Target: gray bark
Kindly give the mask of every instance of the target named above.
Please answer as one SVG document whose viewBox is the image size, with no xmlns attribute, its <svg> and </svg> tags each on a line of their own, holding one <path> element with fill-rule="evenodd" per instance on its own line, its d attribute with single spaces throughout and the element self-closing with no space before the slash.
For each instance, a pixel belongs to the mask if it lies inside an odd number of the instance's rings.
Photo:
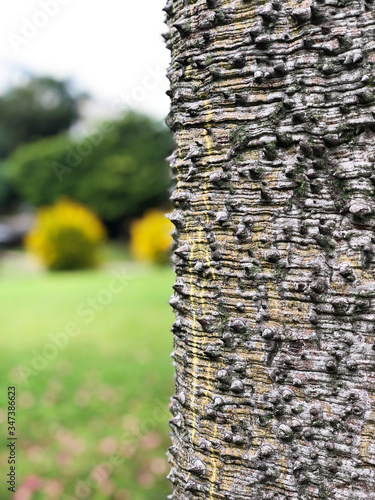
<svg viewBox="0 0 375 500">
<path fill-rule="evenodd" d="M 169 29 L 166 39 L 173 56 L 170 71 L 172 109 L 167 122 L 175 133 L 177 149 L 170 162 L 176 179 L 172 220 L 176 227 L 174 260 L 177 277 L 171 304 L 177 314 L 173 328 L 175 344 L 176 394 L 171 401 L 170 479 L 173 485 L 172 499 L 375 499 L 375 329 L 375 202 L 374 198 L 375 124 L 375 4 L 369 0 L 252 0 L 170 0 L 165 8 Z"/>
</svg>

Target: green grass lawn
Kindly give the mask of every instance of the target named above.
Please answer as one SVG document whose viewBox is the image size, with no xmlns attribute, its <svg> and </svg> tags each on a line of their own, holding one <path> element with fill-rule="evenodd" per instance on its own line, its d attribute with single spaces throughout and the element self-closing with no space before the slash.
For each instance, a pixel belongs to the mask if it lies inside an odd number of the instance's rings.
<svg viewBox="0 0 375 500">
<path fill-rule="evenodd" d="M 0 341 L 1 363 L 0 372 L 2 444 L 7 434 L 5 404 L 8 385 L 16 385 L 18 395 L 17 422 L 18 448 L 18 475 L 21 500 L 67 499 L 162 500 L 171 490 L 165 477 L 168 472 L 165 452 L 169 445 L 168 430 L 168 400 L 173 391 L 173 370 L 170 357 L 172 337 L 169 331 L 173 319 L 168 303 L 174 274 L 171 268 L 148 267 L 125 261 L 102 270 L 68 273 L 0 273 L 1 334 Z M 4 444 L 0 451 L 0 467 L 3 472 L 8 458 Z M 1 479 L 0 499 L 10 498 Z"/>
</svg>

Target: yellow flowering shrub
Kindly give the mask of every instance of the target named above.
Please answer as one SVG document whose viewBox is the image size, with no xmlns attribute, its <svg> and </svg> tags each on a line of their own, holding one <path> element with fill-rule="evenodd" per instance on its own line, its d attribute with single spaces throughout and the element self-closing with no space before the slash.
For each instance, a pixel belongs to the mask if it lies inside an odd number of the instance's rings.
<svg viewBox="0 0 375 500">
<path fill-rule="evenodd" d="M 53 206 L 40 209 L 37 214 L 35 225 L 31 232 L 26 236 L 25 243 L 27 250 L 37 256 L 49 270 L 70 270 L 94 267 L 98 262 L 98 246 L 106 238 L 106 231 L 102 223 L 92 211 L 82 205 L 67 199 L 62 199 Z"/>
<path fill-rule="evenodd" d="M 163 211 L 157 209 L 153 209 L 146 212 L 143 218 L 133 221 L 130 228 L 131 243 L 130 241 L 131 250 L 135 258 L 139 260 L 162 264 L 168 262 L 169 258 L 169 250 L 171 246 L 173 225 L 165 216 Z"/>
</svg>

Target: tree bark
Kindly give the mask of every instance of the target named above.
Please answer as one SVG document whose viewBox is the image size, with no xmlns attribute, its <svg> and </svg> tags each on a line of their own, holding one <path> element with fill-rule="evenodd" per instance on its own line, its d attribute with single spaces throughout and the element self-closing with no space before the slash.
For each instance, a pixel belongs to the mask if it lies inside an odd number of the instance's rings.
<svg viewBox="0 0 375 500">
<path fill-rule="evenodd" d="M 176 394 L 171 401 L 171 462 L 172 499 L 375 499 L 375 308 L 375 205 L 374 201 L 375 117 L 375 5 L 372 0 L 170 0 L 165 8 L 169 30 L 166 39 L 173 56 L 170 71 L 172 109 L 167 121 L 175 134 L 177 149 L 170 161 L 177 185 L 172 197 L 175 208 L 170 220 L 176 225 L 174 259 L 177 278 L 171 302 L 177 316 L 173 327 L 175 347 Z"/>
</svg>

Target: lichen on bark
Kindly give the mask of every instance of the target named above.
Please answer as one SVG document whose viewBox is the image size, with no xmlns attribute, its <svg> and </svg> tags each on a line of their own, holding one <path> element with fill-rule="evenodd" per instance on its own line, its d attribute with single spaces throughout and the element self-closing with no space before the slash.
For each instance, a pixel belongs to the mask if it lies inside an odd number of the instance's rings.
<svg viewBox="0 0 375 500">
<path fill-rule="evenodd" d="M 375 71 L 375 3 L 363 0 L 230 0 L 169 0 L 165 8 L 169 32 L 165 37 L 173 58 L 168 72 L 172 107 L 167 122 L 175 134 L 177 149 L 170 161 L 176 184 L 172 198 L 175 208 L 170 220 L 176 225 L 174 263 L 177 277 L 171 302 L 177 317 L 173 325 L 176 374 L 176 394 L 171 400 L 171 446 L 169 453 L 174 499 L 299 499 L 368 500 L 375 497 L 375 274 L 375 166 Z"/>
</svg>

